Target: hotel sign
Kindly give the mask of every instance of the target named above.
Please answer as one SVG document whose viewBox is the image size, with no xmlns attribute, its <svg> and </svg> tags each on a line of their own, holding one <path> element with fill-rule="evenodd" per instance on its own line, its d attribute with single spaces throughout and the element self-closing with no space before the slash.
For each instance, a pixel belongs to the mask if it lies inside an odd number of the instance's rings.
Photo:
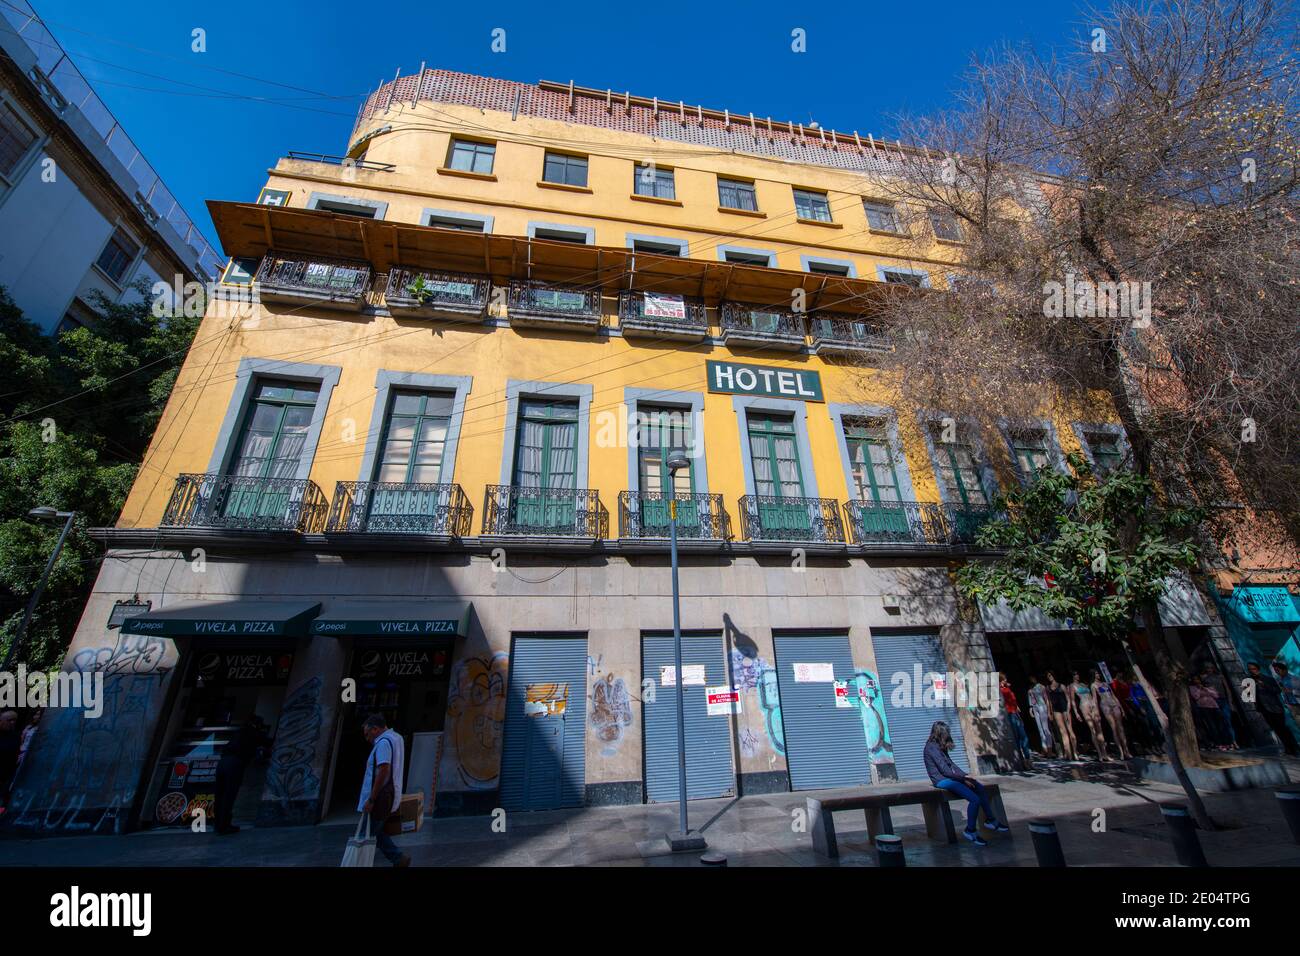
<svg viewBox="0 0 1300 956">
<path fill-rule="evenodd" d="M 706 362 L 709 392 L 715 392 L 765 396 L 817 402 L 823 402 L 824 398 L 819 373 L 814 371 L 771 367 L 710 360 Z"/>
</svg>

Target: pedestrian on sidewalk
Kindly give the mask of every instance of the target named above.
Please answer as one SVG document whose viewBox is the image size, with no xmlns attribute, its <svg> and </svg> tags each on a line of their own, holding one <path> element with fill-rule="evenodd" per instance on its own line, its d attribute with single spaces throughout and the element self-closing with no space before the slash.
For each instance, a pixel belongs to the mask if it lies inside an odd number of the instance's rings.
<svg viewBox="0 0 1300 956">
<path fill-rule="evenodd" d="M 1017 698 L 1005 674 L 1000 676 L 1000 691 L 1017 746 L 1025 762 L 1027 769 L 1031 767 L 1033 755 L 1024 723 L 1020 713 Z"/>
<path fill-rule="evenodd" d="M 1054 742 L 1051 730 L 1050 706 L 1046 687 L 1038 679 L 1035 675 L 1029 675 L 1030 687 L 1028 694 L 1030 709 L 1038 729 L 1044 756 L 1054 756 Z"/>
<path fill-rule="evenodd" d="M 384 829 L 385 823 L 399 808 L 404 766 L 404 743 L 401 736 L 387 726 L 386 720 L 382 714 L 374 713 L 365 719 L 362 729 L 365 739 L 372 745 L 363 781 L 358 810 L 370 815 L 370 828 L 376 839 L 376 847 L 394 867 L 406 867 L 410 865 L 410 856 L 401 851 Z"/>
<path fill-rule="evenodd" d="M 1225 736 L 1228 749 L 1240 749 L 1233 724 L 1232 712 L 1228 689 L 1225 680 L 1212 662 L 1207 661 L 1203 669 L 1201 680 L 1202 684 L 1215 696 L 1221 717 L 1220 727 Z"/>
<path fill-rule="evenodd" d="M 1144 736 L 1148 742 L 1149 750 L 1159 751 L 1163 747 L 1164 733 L 1149 696 L 1139 679 L 1130 671 L 1127 675 L 1132 678 L 1129 682 L 1130 696 L 1130 701 L 1141 718 L 1145 731 Z"/>
<path fill-rule="evenodd" d="M 258 718 L 255 716 L 243 722 L 223 748 L 217 765 L 214 790 L 214 814 L 217 835 L 228 835 L 239 832 L 240 827 L 232 822 L 234 806 L 248 766 L 252 763 L 260 750 L 268 745 L 269 741 Z"/>
<path fill-rule="evenodd" d="M 984 811 L 986 828 L 998 832 L 1009 832 L 1009 827 L 997 819 L 985 790 L 979 782 L 962 771 L 948 755 L 954 744 L 947 723 L 937 720 L 933 725 L 923 752 L 924 764 L 934 787 L 954 793 L 968 801 L 967 822 L 963 835 L 967 840 L 980 847 L 988 845 L 980 836 L 977 829 L 978 815 L 980 808 Z"/>
<path fill-rule="evenodd" d="M 1225 736 L 1220 725 L 1221 718 L 1217 700 L 1213 692 L 1202 683 L 1198 676 L 1189 677 L 1188 692 L 1193 708 L 1194 721 L 1200 741 L 1201 749 L 1226 750 Z"/>
<path fill-rule="evenodd" d="M 1249 674 L 1255 684 L 1255 698 L 1257 709 L 1271 728 L 1288 755 L 1295 756 L 1300 753 L 1296 740 L 1287 724 L 1282 697 L 1282 688 L 1274 678 L 1263 672 L 1259 663 L 1251 661 L 1248 665 Z"/>
</svg>

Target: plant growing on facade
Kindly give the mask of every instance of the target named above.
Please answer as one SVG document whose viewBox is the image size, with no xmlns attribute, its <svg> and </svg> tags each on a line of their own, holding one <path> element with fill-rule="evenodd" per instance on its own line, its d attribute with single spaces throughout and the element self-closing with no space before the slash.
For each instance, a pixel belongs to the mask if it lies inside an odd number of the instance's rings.
<svg viewBox="0 0 1300 956">
<path fill-rule="evenodd" d="M 1195 816 L 1202 828 L 1212 826 L 1202 803 L 1184 768 L 1202 764 L 1187 690 L 1190 664 L 1180 639 L 1163 630 L 1156 605 L 1172 574 L 1192 568 L 1199 559 L 1195 533 L 1202 516 L 1197 509 L 1161 503 L 1152 480 L 1125 468 L 1098 478 L 1083 455 L 1067 455 L 1068 472 L 1043 467 L 1028 485 L 999 498 L 994 505 L 999 515 L 979 530 L 976 543 L 998 554 L 993 559 L 968 563 L 957 572 L 957 585 L 968 597 L 989 604 L 1003 598 L 1014 611 L 1034 607 L 1057 619 L 1074 621 L 1099 637 L 1117 642 L 1129 654 L 1127 636 L 1138 620 L 1149 635 L 1169 713 L 1166 753 L 1189 798 Z"/>
</svg>

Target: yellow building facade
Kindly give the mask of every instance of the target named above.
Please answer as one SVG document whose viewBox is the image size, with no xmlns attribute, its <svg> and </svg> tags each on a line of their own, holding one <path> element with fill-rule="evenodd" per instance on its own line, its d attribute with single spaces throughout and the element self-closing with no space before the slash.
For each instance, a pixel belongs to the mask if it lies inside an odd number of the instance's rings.
<svg viewBox="0 0 1300 956">
<path fill-rule="evenodd" d="M 338 157 L 291 155 L 275 164 L 257 201 L 209 203 L 230 264 L 202 322 L 117 527 L 99 532 L 110 550 L 65 666 L 102 669 L 120 684 L 114 734 L 73 757 L 77 717 L 45 721 L 15 796 L 17 826 L 73 832 L 181 824 L 213 798 L 212 768 L 239 726 L 257 725 L 270 759 L 252 766 L 234 816 L 263 824 L 313 822 L 353 810 L 364 758 L 359 720 L 378 709 L 407 739 L 407 792 L 424 792 L 430 812 L 479 813 L 676 799 L 676 674 L 671 655 L 670 501 L 678 519 L 689 795 L 702 798 L 917 778 L 930 723 L 948 719 L 972 771 L 1011 760 L 983 620 L 958 604 L 950 567 L 968 553 L 997 486 L 1078 450 L 1100 462 L 1124 453 L 1123 430 L 1094 406 L 1007 426 L 1004 446 L 984 447 L 941 409 L 905 409 L 872 360 L 888 344 L 872 316 L 886 296 L 939 294 L 960 266 L 960 232 L 924 210 L 893 209 L 871 186 L 890 173 L 892 148 L 868 138 L 570 85 L 523 84 L 429 69 L 379 88 Z M 901 230 L 929 229 L 924 257 Z"/>
</svg>

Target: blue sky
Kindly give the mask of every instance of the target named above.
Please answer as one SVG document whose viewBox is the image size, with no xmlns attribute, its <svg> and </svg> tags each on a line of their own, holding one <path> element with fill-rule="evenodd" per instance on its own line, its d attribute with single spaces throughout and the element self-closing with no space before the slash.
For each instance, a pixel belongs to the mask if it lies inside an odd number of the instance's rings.
<svg viewBox="0 0 1300 956">
<path fill-rule="evenodd" d="M 266 178 L 266 169 L 289 149 L 339 154 L 344 149 L 360 99 L 382 80 L 427 65 L 524 81 L 556 80 L 707 106 L 888 136 L 896 113 L 936 111 L 946 104 L 972 54 L 1008 41 L 1066 45 L 1081 25 L 1076 0 L 1015 0 L 1002 4 L 952 2 L 836 5 L 745 3 L 582 4 L 441 3 L 434 0 L 227 2 L 219 4 L 153 0 L 31 0 L 39 13 L 207 236 L 216 241 L 204 204 L 205 199 L 253 200 Z M 807 53 L 791 52 L 791 31 L 806 30 Z M 506 53 L 491 52 L 491 31 L 506 30 Z M 206 53 L 191 52 L 193 29 L 206 30 Z"/>
</svg>

